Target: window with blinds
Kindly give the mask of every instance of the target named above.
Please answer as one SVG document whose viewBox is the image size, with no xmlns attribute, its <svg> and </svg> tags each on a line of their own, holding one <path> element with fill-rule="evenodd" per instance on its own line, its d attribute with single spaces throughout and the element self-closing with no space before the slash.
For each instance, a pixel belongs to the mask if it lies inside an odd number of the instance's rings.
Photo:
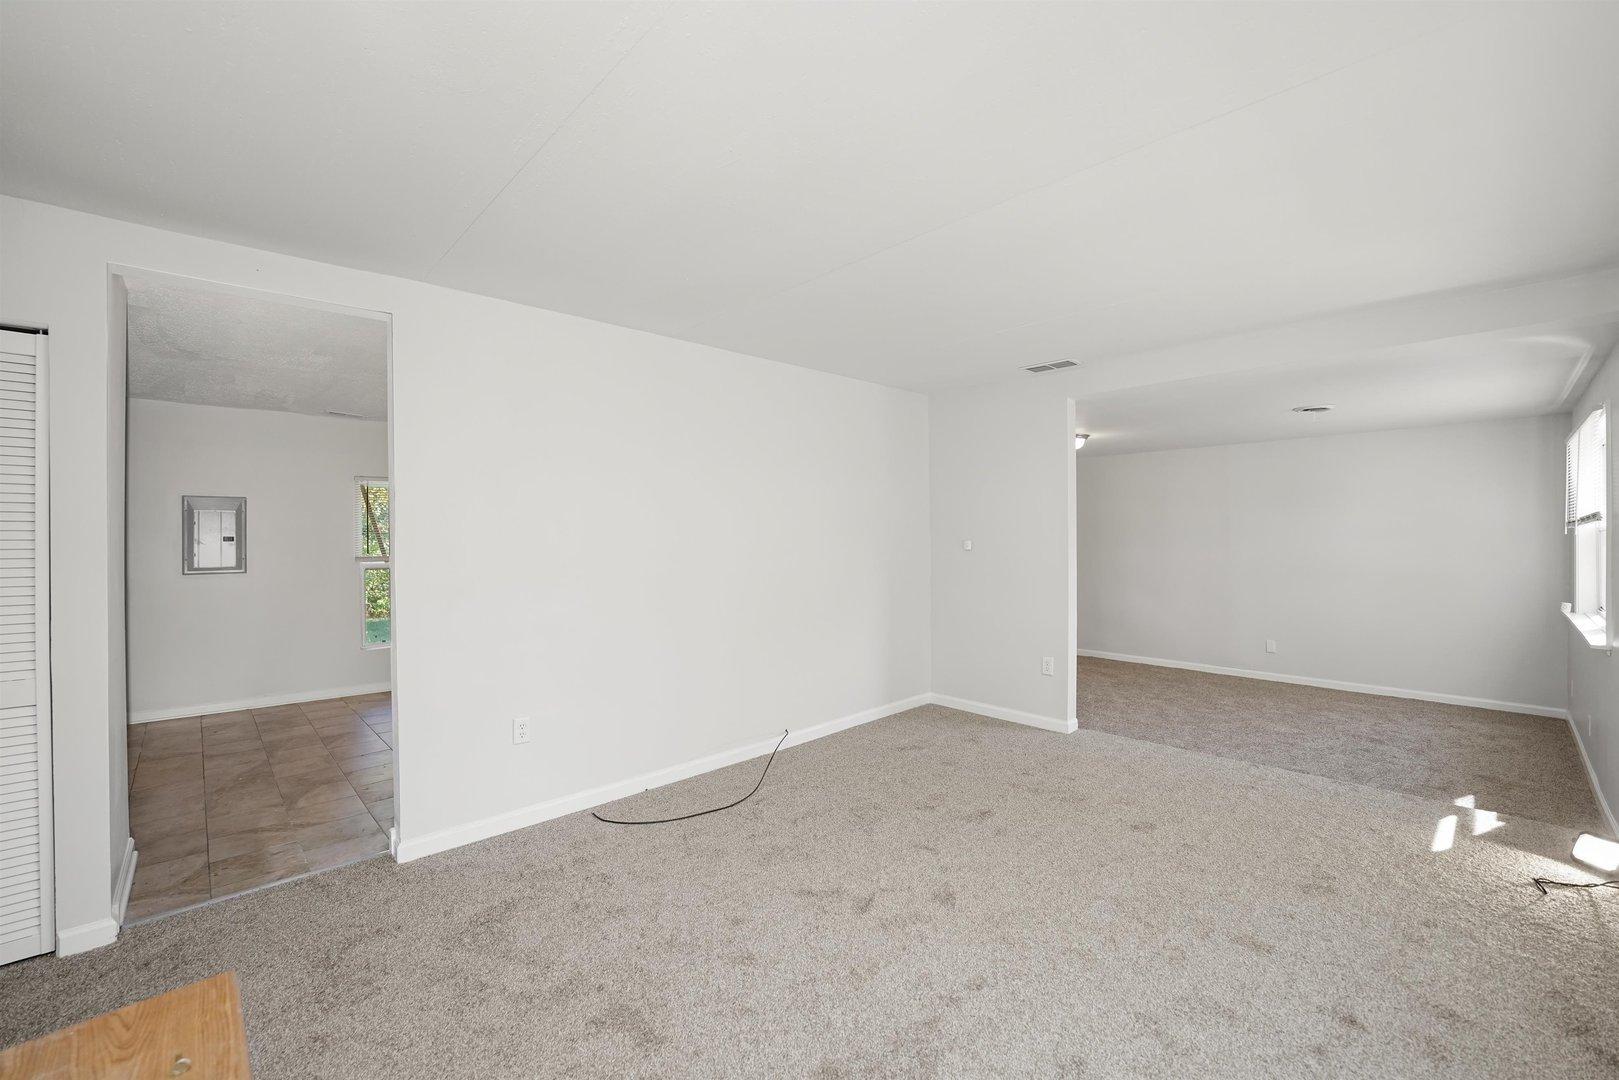
<svg viewBox="0 0 1619 1080">
<path fill-rule="evenodd" d="M 360 587 L 362 614 L 362 649 L 384 648 L 391 644 L 391 564 L 390 485 L 386 478 L 357 477 L 355 483 L 355 557 L 360 566 Z"/>
<path fill-rule="evenodd" d="M 355 557 L 360 560 L 386 564 L 389 559 L 390 488 L 387 479 L 371 477 L 356 477 L 355 482 L 356 492 L 354 514 Z"/>
<path fill-rule="evenodd" d="M 1606 648 L 1609 641 L 1606 618 L 1608 554 L 1608 457 L 1606 408 L 1602 406 L 1589 413 L 1567 441 L 1565 455 L 1565 532 L 1574 535 L 1574 598 L 1564 609 L 1592 646 Z"/>
</svg>

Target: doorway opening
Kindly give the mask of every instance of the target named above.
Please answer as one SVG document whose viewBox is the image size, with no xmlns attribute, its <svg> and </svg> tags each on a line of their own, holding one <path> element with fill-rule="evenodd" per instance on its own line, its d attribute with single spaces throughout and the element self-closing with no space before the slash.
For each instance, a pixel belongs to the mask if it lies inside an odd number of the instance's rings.
<svg viewBox="0 0 1619 1080">
<path fill-rule="evenodd" d="M 127 295 L 126 554 L 129 820 L 137 861 L 123 921 L 133 923 L 391 851 L 395 814 L 393 672 L 392 492 L 388 412 L 390 316 L 133 270 L 118 271 Z"/>
</svg>

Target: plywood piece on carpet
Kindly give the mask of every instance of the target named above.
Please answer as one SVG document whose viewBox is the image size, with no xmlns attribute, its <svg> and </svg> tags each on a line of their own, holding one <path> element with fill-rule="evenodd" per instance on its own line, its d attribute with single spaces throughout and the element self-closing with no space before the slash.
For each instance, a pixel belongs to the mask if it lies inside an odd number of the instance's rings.
<svg viewBox="0 0 1619 1080">
<path fill-rule="evenodd" d="M 246 1080 L 250 1075 L 238 986 L 234 974 L 228 972 L 140 1002 L 0 1052 L 0 1076 L 22 1080 L 47 1077 L 76 1080 L 80 1078 L 122 1078 L 186 1077 L 195 1080 Z"/>
</svg>

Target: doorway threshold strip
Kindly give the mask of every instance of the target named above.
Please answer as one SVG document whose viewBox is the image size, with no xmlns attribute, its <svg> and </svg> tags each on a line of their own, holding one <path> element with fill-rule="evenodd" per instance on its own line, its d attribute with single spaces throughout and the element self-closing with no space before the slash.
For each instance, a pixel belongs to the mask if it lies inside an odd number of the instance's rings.
<svg viewBox="0 0 1619 1080">
<path fill-rule="evenodd" d="M 213 897 L 188 905 L 152 914 L 123 923 L 121 929 L 133 928 L 182 914 L 237 900 L 255 894 L 388 856 L 388 852 L 380 852 L 361 856 L 347 861 L 306 871 L 292 876 L 262 883 L 228 895 Z"/>
</svg>

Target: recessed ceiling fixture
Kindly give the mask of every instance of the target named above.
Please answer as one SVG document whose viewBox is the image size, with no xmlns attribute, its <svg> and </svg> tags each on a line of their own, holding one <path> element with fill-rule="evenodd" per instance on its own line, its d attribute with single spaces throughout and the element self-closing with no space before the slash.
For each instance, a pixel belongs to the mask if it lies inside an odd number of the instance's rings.
<svg viewBox="0 0 1619 1080">
<path fill-rule="evenodd" d="M 356 413 L 328 409 L 327 415 L 340 418 L 361 419 L 366 419 L 366 417 Z"/>
<path fill-rule="evenodd" d="M 1075 433 L 1075 450 L 1082 449 L 1090 437 L 1088 433 Z"/>
<path fill-rule="evenodd" d="M 1031 373 L 1041 373 L 1056 370 L 1077 367 L 1078 362 L 1066 359 L 1046 364 L 1030 366 L 1022 369 Z"/>
<path fill-rule="evenodd" d="M 1296 413 L 1316 415 L 1325 413 L 1333 410 L 1337 407 L 1332 404 L 1322 404 L 1318 405 L 1305 405 L 1293 407 L 1291 411 Z"/>
</svg>

